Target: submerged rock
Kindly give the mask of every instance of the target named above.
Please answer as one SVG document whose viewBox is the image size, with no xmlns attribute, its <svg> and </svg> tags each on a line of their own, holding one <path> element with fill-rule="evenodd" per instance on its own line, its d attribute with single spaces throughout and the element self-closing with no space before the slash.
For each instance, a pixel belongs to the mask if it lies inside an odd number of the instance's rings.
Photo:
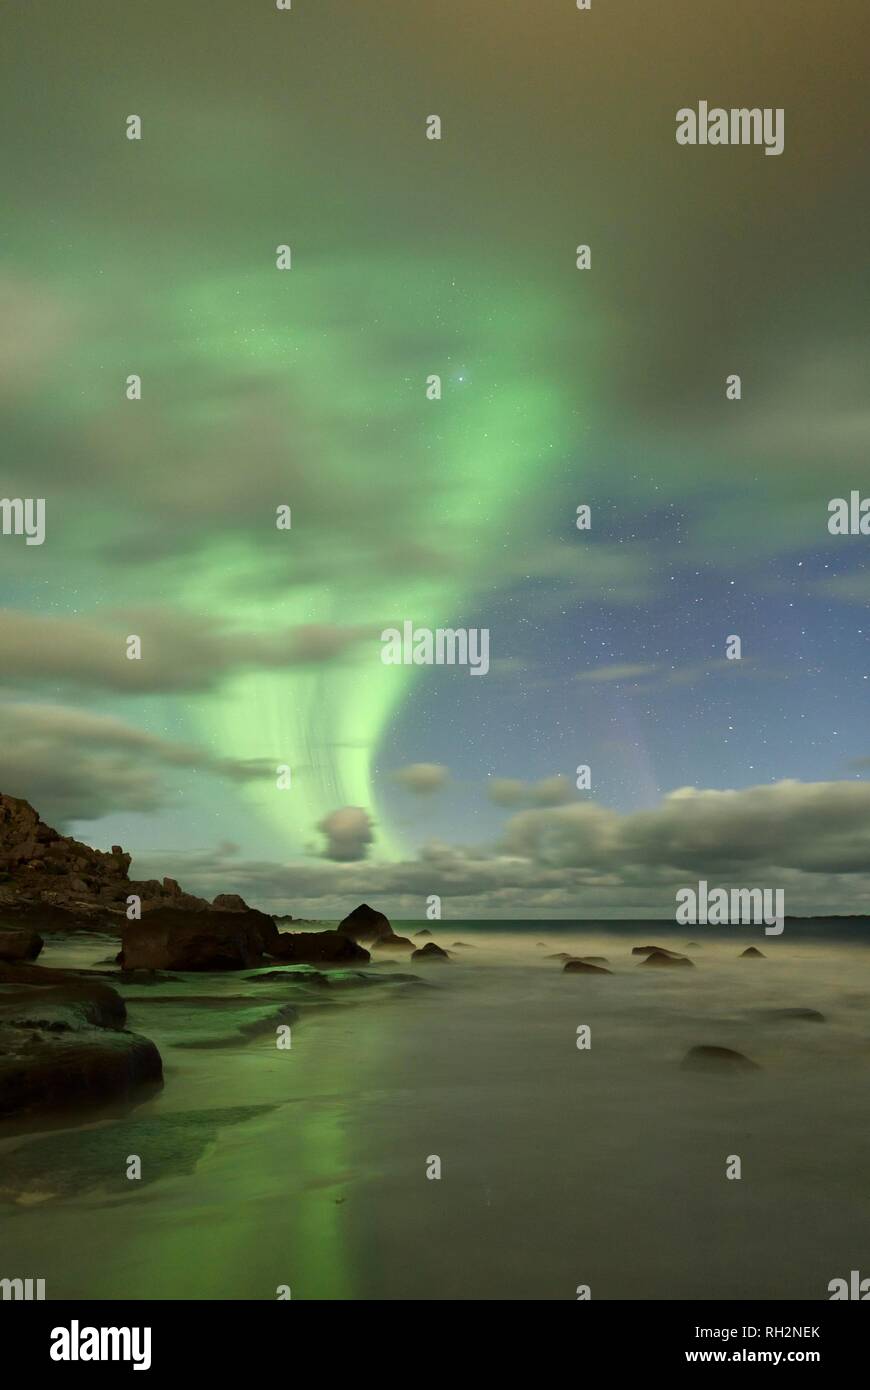
<svg viewBox="0 0 870 1390">
<path fill-rule="evenodd" d="M 384 914 L 371 908 L 368 904 L 362 903 L 340 922 L 337 931 L 355 941 L 369 942 L 383 935 L 393 936 L 393 929 L 389 920 Z"/>
<path fill-rule="evenodd" d="M 568 959 L 563 966 L 563 973 L 579 973 L 612 975 L 613 972 L 589 961 L 580 959 Z"/>
<path fill-rule="evenodd" d="M 414 934 L 416 938 L 431 938 L 432 934 L 428 929 L 424 929 Z"/>
<path fill-rule="evenodd" d="M 765 1014 L 769 1017 L 787 1020 L 819 1022 L 827 1022 L 825 1015 L 818 1011 L 810 1008 L 791 1007 L 764 1010 Z"/>
<path fill-rule="evenodd" d="M 666 948 L 649 945 L 632 948 L 631 955 L 647 955 L 654 953 L 678 959 L 686 959 L 683 956 Z"/>
<path fill-rule="evenodd" d="M 38 979 L 39 967 L 23 967 L 23 979 L 15 979 L 10 966 L 0 985 L 0 1116 L 5 1118 L 50 1108 L 94 1106 L 129 1097 L 140 1086 L 162 1082 L 162 1065 L 159 1052 L 151 1041 L 123 1029 L 127 1008 L 117 992 L 99 981 L 81 980 L 60 971 L 48 971 L 45 983 Z"/>
<path fill-rule="evenodd" d="M 739 958 L 766 958 L 762 952 L 754 946 L 750 946 L 741 953 Z"/>
<path fill-rule="evenodd" d="M 760 1070 L 759 1066 L 740 1052 L 724 1047 L 708 1045 L 700 1045 L 690 1049 L 683 1060 L 682 1065 L 685 1069 L 720 1071 L 737 1071 Z"/>
<path fill-rule="evenodd" d="M 44 944 L 43 939 L 36 930 L 12 930 L 0 929 L 0 961 L 12 962 L 17 961 L 33 961 L 39 956 Z"/>
<path fill-rule="evenodd" d="M 688 966 L 693 967 L 694 963 L 687 957 L 671 952 L 653 950 L 639 964 L 643 966 L 664 967 L 671 967 Z"/>
<path fill-rule="evenodd" d="M 449 960 L 448 953 L 434 942 L 428 942 L 423 947 L 414 951 L 411 958 L 414 961 Z"/>
<path fill-rule="evenodd" d="M 369 952 L 350 937 L 339 931 L 329 930 L 318 932 L 279 933 L 269 952 L 278 959 L 299 963 L 365 964 L 370 960 Z"/>
</svg>

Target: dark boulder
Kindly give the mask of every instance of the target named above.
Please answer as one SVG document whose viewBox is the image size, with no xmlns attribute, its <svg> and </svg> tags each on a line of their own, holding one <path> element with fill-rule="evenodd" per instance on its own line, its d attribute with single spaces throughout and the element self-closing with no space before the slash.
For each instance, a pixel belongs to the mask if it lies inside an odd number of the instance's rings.
<svg viewBox="0 0 870 1390">
<path fill-rule="evenodd" d="M 771 1018 L 793 1021 L 827 1022 L 825 1015 L 818 1011 L 810 1008 L 794 1007 L 785 1007 L 765 1010 L 766 1015 Z"/>
<path fill-rule="evenodd" d="M 143 1085 L 157 1086 L 162 1080 L 162 1063 L 156 1046 L 149 1040 L 122 1029 L 127 1014 L 123 999 L 111 988 L 99 982 L 78 979 L 70 972 L 48 970 L 42 980 L 39 966 L 6 967 L 0 976 L 0 1116 L 5 1118 L 50 1108 L 63 1110 L 129 1099 Z"/>
<path fill-rule="evenodd" d="M 338 931 L 355 941 L 369 942 L 380 936 L 393 934 L 393 929 L 387 917 L 364 903 L 360 905 L 341 921 L 338 927 Z"/>
<path fill-rule="evenodd" d="M 687 957 L 678 955 L 674 953 L 654 950 L 638 963 L 643 966 L 658 967 L 681 967 L 686 966 L 693 967 L 693 962 Z"/>
<path fill-rule="evenodd" d="M 339 931 L 279 933 L 269 953 L 278 959 L 293 963 L 311 964 L 332 963 L 343 965 L 368 963 L 370 959 L 369 952 L 355 941 Z"/>
<path fill-rule="evenodd" d="M 702 1045 L 691 1048 L 684 1058 L 682 1065 L 685 1069 L 727 1072 L 760 1070 L 759 1066 L 741 1053 L 731 1049 L 718 1046 Z"/>
<path fill-rule="evenodd" d="M 265 953 L 272 953 L 279 934 L 271 918 L 254 910 L 225 912 L 205 911 L 195 912 L 182 908 L 159 908 L 146 914 L 141 921 L 128 923 L 122 931 L 122 949 L 117 962 L 128 970 L 213 971 L 239 969 L 256 965 Z"/>
<path fill-rule="evenodd" d="M 741 953 L 739 958 L 766 958 L 762 952 L 754 946 L 750 946 Z"/>
<path fill-rule="evenodd" d="M 414 951 L 411 957 L 412 961 L 424 962 L 429 961 L 449 960 L 448 953 L 440 947 L 434 942 L 427 942 L 423 947 Z"/>
<path fill-rule="evenodd" d="M 613 972 L 598 965 L 585 960 L 577 959 L 570 959 L 563 965 L 563 973 L 575 973 L 612 975 Z"/>
<path fill-rule="evenodd" d="M 371 950 L 377 952 L 391 949 L 395 951 L 414 949 L 413 942 L 405 937 L 390 933 L 375 938 L 371 945 Z"/>
<path fill-rule="evenodd" d="M 9 962 L 18 961 L 34 961 L 40 953 L 44 945 L 43 938 L 34 930 L 10 930 L 0 929 L 0 960 Z"/>
<path fill-rule="evenodd" d="M 685 959 L 681 955 L 666 948 L 649 945 L 632 948 L 631 954 L 636 955 L 647 955 L 654 953 L 679 959 Z"/>
<path fill-rule="evenodd" d="M 432 934 L 428 929 L 424 929 L 414 934 L 416 938 L 431 938 Z"/>
</svg>

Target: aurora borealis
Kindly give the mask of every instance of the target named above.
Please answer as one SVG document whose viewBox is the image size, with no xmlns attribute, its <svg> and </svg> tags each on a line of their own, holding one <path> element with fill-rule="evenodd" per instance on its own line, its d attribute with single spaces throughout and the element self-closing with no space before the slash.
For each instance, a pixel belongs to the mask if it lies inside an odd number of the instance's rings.
<svg viewBox="0 0 870 1390">
<path fill-rule="evenodd" d="M 567 0 L 445 0 L 437 6 L 300 0 L 286 13 L 264 0 L 160 0 L 122 7 L 82 1 L 5 12 L 0 102 L 8 141 L 0 304 L 0 398 L 5 426 L 0 496 L 46 498 L 48 536 L 40 548 L 0 537 L 1 790 L 33 801 L 44 817 L 96 845 L 125 844 L 138 872 L 173 873 L 194 891 L 237 891 L 276 910 L 340 916 L 362 893 L 411 918 L 438 892 L 457 916 L 631 914 L 672 902 L 675 875 L 767 872 L 790 891 L 793 910 L 857 910 L 868 889 L 866 538 L 828 535 L 828 499 L 867 488 L 867 147 L 860 1 L 767 0 L 763 25 L 752 2 L 597 0 L 586 14 Z M 492 671 L 480 681 L 459 670 L 383 666 L 378 635 L 405 622 L 490 629 Z M 785 150 L 680 148 L 673 114 L 701 99 L 785 109 Z M 321 827 L 346 807 L 358 814 L 339 850 Z M 744 640 L 739 671 L 723 657 L 730 633 Z M 401 773 L 420 764 L 445 770 L 432 784 Z M 742 374 L 743 400 L 725 401 L 727 373 Z M 142 662 L 124 660 L 127 634 L 143 637 Z M 592 766 L 592 793 L 573 789 L 578 764 Z M 142 400 L 125 399 L 128 374 L 142 375 Z M 441 142 L 424 136 L 430 112 L 443 118 Z M 292 271 L 276 270 L 276 247 L 292 246 Z M 592 507 L 591 532 L 575 529 L 577 505 Z M 142 141 L 125 139 L 125 119 L 142 116 Z M 276 791 L 275 767 L 292 767 L 292 789 Z M 591 269 L 575 269 L 576 245 L 591 246 Z M 442 376 L 442 400 L 426 400 L 429 374 Z M 275 529 L 280 505 L 292 508 L 292 529 Z"/>
</svg>

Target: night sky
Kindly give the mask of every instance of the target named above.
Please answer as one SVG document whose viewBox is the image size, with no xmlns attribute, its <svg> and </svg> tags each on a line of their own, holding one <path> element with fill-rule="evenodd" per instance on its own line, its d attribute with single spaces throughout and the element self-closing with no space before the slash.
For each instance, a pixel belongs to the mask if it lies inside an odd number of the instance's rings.
<svg viewBox="0 0 870 1390">
<path fill-rule="evenodd" d="M 239 891 L 256 904 L 300 915 L 340 916 L 363 897 L 399 917 L 421 917 L 432 893 L 448 918 L 670 915 L 677 885 L 695 880 L 785 888 L 787 912 L 859 912 L 870 903 L 869 536 L 829 534 L 828 501 L 870 491 L 867 0 L 595 0 L 585 13 L 570 0 L 296 0 L 288 13 L 266 0 L 153 0 L 122 5 L 82 1 L 4 6 L 0 66 L 5 198 L 0 224 L 0 498 L 46 498 L 46 543 L 0 535 L 0 791 L 28 798 L 49 822 L 100 847 L 123 843 L 139 876 L 171 874 L 194 892 Z M 675 112 L 699 103 L 785 110 L 785 151 L 677 145 Z M 489 628 L 491 670 L 383 665 L 380 632 L 409 619 L 417 626 Z M 127 635 L 142 636 L 142 661 L 126 660 Z M 725 399 L 728 374 L 741 375 L 742 399 Z M 592 790 L 575 789 L 577 765 L 590 765 Z M 276 247 L 292 247 L 292 270 L 276 269 Z M 142 377 L 142 400 L 125 397 L 130 373 Z M 591 269 L 575 268 L 577 245 L 591 246 Z M 442 400 L 426 399 L 431 373 L 442 376 Z M 441 141 L 425 138 L 431 113 L 443 121 Z M 132 113 L 142 117 L 142 140 L 125 138 Z M 742 659 L 725 659 L 729 636 L 741 637 Z M 274 525 L 280 505 L 292 508 L 291 530 Z M 275 786 L 278 766 L 293 769 L 290 789 Z"/>
</svg>

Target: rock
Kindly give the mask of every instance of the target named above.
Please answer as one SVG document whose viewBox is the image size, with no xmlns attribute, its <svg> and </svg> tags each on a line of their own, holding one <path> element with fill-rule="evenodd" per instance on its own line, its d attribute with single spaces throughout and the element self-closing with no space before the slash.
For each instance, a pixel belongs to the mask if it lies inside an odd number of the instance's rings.
<svg viewBox="0 0 870 1390">
<path fill-rule="evenodd" d="M 754 946 L 750 946 L 741 953 L 739 958 L 766 958 L 762 952 Z"/>
<path fill-rule="evenodd" d="M 787 1020 L 821 1022 L 827 1022 L 825 1015 L 815 1009 L 795 1007 L 787 1008 L 768 1009 L 764 1011 L 770 1018 L 778 1018 Z"/>
<path fill-rule="evenodd" d="M 680 954 L 657 946 L 641 946 L 632 948 L 631 954 L 636 955 L 648 955 L 654 952 L 661 955 L 668 956 L 678 959 L 685 959 Z"/>
<path fill-rule="evenodd" d="M 0 961 L 34 961 L 40 953 L 44 945 L 43 938 L 34 930 L 6 930 L 0 929 Z"/>
<path fill-rule="evenodd" d="M 449 960 L 448 953 L 440 947 L 434 942 L 428 942 L 421 948 L 414 950 L 411 957 L 412 961 L 424 962 L 428 961 Z"/>
<path fill-rule="evenodd" d="M 566 952 L 552 953 L 545 958 L 550 959 L 559 959 L 563 961 L 569 961 L 567 960 L 578 959 Z"/>
<path fill-rule="evenodd" d="M 126 1007 L 122 998 L 112 987 L 99 981 L 83 980 L 66 971 L 51 971 L 45 981 L 40 978 L 39 967 L 34 967 L 20 981 L 15 974 L 5 972 L 0 987 L 0 1025 L 55 1031 L 77 1030 L 83 1027 L 122 1028 L 126 1020 Z"/>
<path fill-rule="evenodd" d="M 391 950 L 414 950 L 413 943 L 410 939 L 391 933 L 389 933 L 375 938 L 371 945 L 372 951 Z"/>
<path fill-rule="evenodd" d="M 195 912 L 210 910 L 210 903 L 184 892 L 175 879 L 135 881 L 129 879 L 130 855 L 116 844 L 109 853 L 94 849 L 45 825 L 28 801 L 0 794 L 0 927 L 37 928 L 40 932 L 90 930 L 119 932 L 126 923 L 127 897 L 137 895 L 145 915 L 154 908 L 169 907 Z M 245 911 L 245 903 L 235 895 L 229 895 L 234 910 Z"/>
<path fill-rule="evenodd" d="M 350 937 L 339 931 L 328 930 L 316 932 L 279 933 L 270 953 L 278 959 L 293 963 L 312 964 L 324 963 L 347 964 L 369 963 L 370 957 L 369 952 Z"/>
<path fill-rule="evenodd" d="M 459 947 L 473 949 L 473 947 L 470 943 L 466 943 L 461 941 L 456 941 L 451 945 L 454 947 Z"/>
<path fill-rule="evenodd" d="M 666 967 L 693 966 L 693 962 L 687 957 L 668 952 L 654 950 L 638 963 L 643 966 Z"/>
<path fill-rule="evenodd" d="M 271 919 L 252 909 L 245 912 L 216 912 L 209 908 L 199 913 L 179 908 L 160 908 L 146 914 L 139 922 L 128 923 L 123 930 L 121 952 L 117 961 L 127 970 L 214 971 L 246 968 L 257 964 L 265 953 L 272 953 L 279 935 Z"/>
<path fill-rule="evenodd" d="M 700 943 L 692 941 L 686 943 L 686 949 L 700 949 Z"/>
<path fill-rule="evenodd" d="M 563 966 L 563 973 L 575 973 L 598 974 L 612 975 L 613 972 L 600 966 L 581 959 L 568 959 Z"/>
<path fill-rule="evenodd" d="M 239 911 L 246 912 L 251 910 L 248 905 L 240 895 L 223 893 L 218 895 L 213 899 L 212 906 L 214 909 L 222 911 Z"/>
<path fill-rule="evenodd" d="M 741 1053 L 728 1048 L 706 1045 L 692 1047 L 683 1059 L 682 1067 L 689 1069 L 727 1071 L 760 1070 L 759 1066 Z"/>
<path fill-rule="evenodd" d="M 428 929 L 424 929 L 414 934 L 416 938 L 431 938 L 432 934 Z"/>
<path fill-rule="evenodd" d="M 79 980 L 69 972 L 47 970 L 43 981 L 39 967 L 5 967 L 0 985 L 0 1115 L 4 1118 L 49 1108 L 64 1109 L 82 1105 L 91 1106 L 130 1097 L 138 1087 L 162 1082 L 162 1063 L 156 1046 L 149 1040 L 124 1030 L 126 1007 L 115 990 L 99 982 Z"/>
<path fill-rule="evenodd" d="M 355 941 L 372 941 L 381 935 L 393 935 L 393 929 L 387 917 L 364 903 L 360 905 L 341 921 L 337 930 Z"/>
<path fill-rule="evenodd" d="M 587 956 L 589 957 L 578 958 L 588 963 L 597 964 L 602 964 L 606 965 L 609 964 L 608 958 Z"/>
</svg>

